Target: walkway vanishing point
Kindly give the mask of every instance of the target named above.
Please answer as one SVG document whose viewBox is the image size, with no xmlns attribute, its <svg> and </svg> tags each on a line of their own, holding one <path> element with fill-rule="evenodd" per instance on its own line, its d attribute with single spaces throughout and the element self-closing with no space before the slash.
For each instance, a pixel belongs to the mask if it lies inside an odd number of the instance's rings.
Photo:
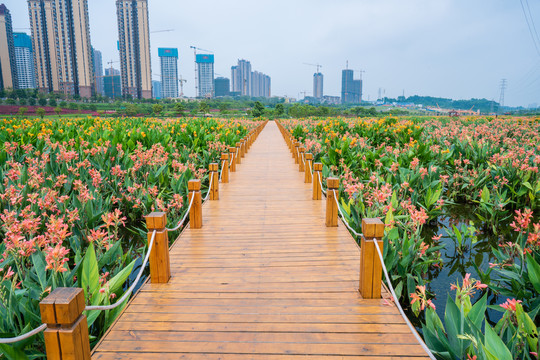
<svg viewBox="0 0 540 360">
<path fill-rule="evenodd" d="M 200 230 L 186 227 L 170 250 L 171 278 L 167 284 L 145 283 L 93 352 L 92 359 L 203 359 L 207 360 L 364 359 L 427 359 L 426 354 L 412 334 L 395 306 L 385 305 L 382 299 L 364 300 L 358 291 L 360 249 L 343 224 L 333 228 L 325 226 L 325 200 L 312 201 L 312 184 L 304 184 L 304 174 L 299 171 L 276 124 L 269 122 L 238 167 L 237 172 L 230 174 L 230 184 L 220 184 L 220 199 L 203 204 L 203 226 Z"/>
</svg>

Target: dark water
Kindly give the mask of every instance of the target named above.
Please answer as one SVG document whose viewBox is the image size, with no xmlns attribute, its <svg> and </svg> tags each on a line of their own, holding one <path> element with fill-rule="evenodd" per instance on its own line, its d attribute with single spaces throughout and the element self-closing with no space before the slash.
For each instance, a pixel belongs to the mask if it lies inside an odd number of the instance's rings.
<svg viewBox="0 0 540 360">
<path fill-rule="evenodd" d="M 463 277 L 469 272 L 475 280 L 481 280 L 478 271 L 489 272 L 489 262 L 496 262 L 491 248 L 498 248 L 499 238 L 506 238 L 512 235 L 507 224 L 499 224 L 498 228 L 506 231 L 497 235 L 485 228 L 483 224 L 474 213 L 474 207 L 466 205 L 455 205 L 447 208 L 445 214 L 426 226 L 423 234 L 425 239 L 432 239 L 433 236 L 442 235 L 439 244 L 446 246 L 441 251 L 443 262 L 442 268 L 432 270 L 425 276 L 431 281 L 427 288 L 431 293 L 436 295 L 434 302 L 438 315 L 443 319 L 448 293 L 455 300 L 456 290 L 450 290 L 451 284 L 456 283 L 462 284 Z M 464 251 L 458 253 L 455 237 L 450 236 L 453 232 L 452 225 L 455 225 L 459 230 L 464 225 L 469 226 L 472 222 L 475 227 L 477 240 L 473 245 L 471 238 L 466 239 Z M 488 305 L 496 305 L 505 302 L 507 298 L 503 296 L 498 296 L 488 289 Z M 486 317 L 491 323 L 495 323 L 502 317 L 503 313 L 488 308 Z M 484 291 L 478 291 L 471 300 L 473 304 L 477 300 L 484 295 Z M 498 277 L 496 272 L 492 271 L 491 276 L 492 280 Z"/>
</svg>

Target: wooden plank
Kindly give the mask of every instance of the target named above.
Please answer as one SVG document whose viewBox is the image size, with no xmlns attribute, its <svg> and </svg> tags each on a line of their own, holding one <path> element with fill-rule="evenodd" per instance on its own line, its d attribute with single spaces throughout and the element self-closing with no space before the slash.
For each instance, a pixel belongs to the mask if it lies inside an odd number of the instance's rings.
<svg viewBox="0 0 540 360">
<path fill-rule="evenodd" d="M 295 154 L 287 148 L 276 125 L 270 122 L 254 144 L 248 138 L 238 143 L 239 156 L 232 161 L 227 183 L 219 184 L 219 201 L 206 202 L 202 207 L 201 228 L 187 227 L 170 250 L 171 277 L 167 284 L 146 283 L 94 350 L 93 359 L 146 359 L 267 360 L 306 359 L 316 360 L 359 359 L 367 360 L 394 359 L 418 360 L 427 358 L 395 307 L 386 305 L 383 299 L 363 299 L 359 291 L 361 249 L 338 219 L 337 227 L 326 227 L 326 201 L 313 201 L 313 186 L 319 181 L 314 177 L 311 184 L 294 160 Z M 232 146 L 228 155 L 230 160 L 238 148 Z M 242 150 L 250 152 L 241 160 Z M 332 217 L 337 216 L 337 206 L 332 212 Z M 291 149 L 296 150 L 295 144 L 290 142 Z"/>
</svg>

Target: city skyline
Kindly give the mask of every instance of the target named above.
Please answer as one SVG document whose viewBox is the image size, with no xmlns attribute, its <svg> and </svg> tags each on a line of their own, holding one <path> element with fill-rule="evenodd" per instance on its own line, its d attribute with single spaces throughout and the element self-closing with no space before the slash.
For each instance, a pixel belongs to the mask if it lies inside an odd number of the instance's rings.
<svg viewBox="0 0 540 360">
<path fill-rule="evenodd" d="M 301 64 L 305 62 L 318 62 L 324 65 L 325 95 L 340 95 L 341 73 L 348 59 L 352 68 L 364 70 L 364 99 L 376 100 L 379 89 L 388 97 L 408 96 L 418 94 L 458 99 L 483 98 L 498 100 L 500 79 L 505 78 L 509 81 L 504 104 L 514 106 L 540 102 L 540 55 L 536 52 L 520 5 L 497 0 L 489 2 L 485 0 L 472 3 L 442 0 L 437 2 L 415 0 L 407 4 L 394 0 L 385 0 L 375 3 L 364 1 L 353 2 L 341 0 L 331 3 L 317 2 L 317 7 L 303 0 L 291 4 L 263 2 L 255 6 L 244 1 L 234 1 L 243 11 L 224 17 L 229 5 L 211 0 L 209 4 L 194 3 L 178 4 L 149 2 L 149 20 L 151 35 L 151 53 L 154 73 L 159 73 L 158 47 L 178 47 L 180 52 L 179 73 L 189 82 L 184 86 L 186 96 L 194 96 L 193 57 L 189 57 L 189 44 L 209 49 L 220 56 L 214 72 L 228 75 L 230 66 L 238 58 L 245 57 L 258 64 L 259 69 L 272 75 L 273 95 L 299 97 L 299 93 L 312 88 L 313 71 Z M 117 39 L 115 5 L 110 1 L 96 0 L 89 3 L 92 45 L 103 52 L 104 62 L 118 59 L 116 44 Z M 28 13 L 25 1 L 3 1 L 12 13 L 15 31 L 28 25 Z M 202 28 L 188 16 L 180 22 L 175 16 L 180 12 L 185 14 L 206 13 L 209 26 Z M 283 5 L 288 10 L 279 14 L 280 29 L 268 30 L 277 16 L 276 9 Z M 532 17 L 538 18 L 540 7 L 538 3 L 530 2 Z M 263 18 L 254 18 L 257 13 L 269 14 Z M 311 18 L 322 18 L 321 23 L 313 22 Z M 172 28 L 173 32 L 156 32 Z"/>
</svg>

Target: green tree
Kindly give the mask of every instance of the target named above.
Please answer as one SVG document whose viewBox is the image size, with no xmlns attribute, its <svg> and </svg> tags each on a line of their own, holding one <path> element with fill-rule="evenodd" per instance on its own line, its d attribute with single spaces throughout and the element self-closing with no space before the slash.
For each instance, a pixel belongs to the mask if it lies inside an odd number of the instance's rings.
<svg viewBox="0 0 540 360">
<path fill-rule="evenodd" d="M 208 113 L 210 111 L 210 107 L 208 103 L 205 101 L 201 101 L 199 104 L 199 112 L 202 112 L 204 114 Z"/>
<path fill-rule="evenodd" d="M 45 109 L 41 108 L 37 108 L 36 111 L 36 115 L 37 113 L 38 117 L 39 115 L 42 120 L 45 114 Z"/>
<path fill-rule="evenodd" d="M 29 108 L 24 107 L 20 107 L 18 111 L 18 114 L 21 116 L 23 116 L 27 113 L 28 109 Z"/>
<path fill-rule="evenodd" d="M 163 110 L 163 106 L 160 104 L 154 104 L 152 107 L 152 111 L 155 115 L 160 116 L 162 114 Z"/>
<path fill-rule="evenodd" d="M 127 116 L 134 116 L 138 114 L 139 112 L 139 107 L 135 104 L 128 104 L 125 111 Z"/>
<path fill-rule="evenodd" d="M 28 100 L 28 105 L 32 106 L 36 105 L 36 98 L 32 97 L 31 96 Z"/>
<path fill-rule="evenodd" d="M 57 105 L 56 99 L 54 98 L 50 98 L 48 104 L 49 102 L 49 106 L 54 107 L 58 106 Z"/>
<path fill-rule="evenodd" d="M 277 117 L 280 117 L 284 115 L 285 111 L 284 105 L 280 103 L 275 106 L 275 113 Z"/>
<path fill-rule="evenodd" d="M 62 112 L 62 108 L 60 107 L 56 107 L 54 110 L 56 114 L 60 116 L 61 112 Z"/>
<path fill-rule="evenodd" d="M 223 114 L 227 113 L 228 107 L 229 109 L 229 104 L 225 102 L 221 102 L 218 107 L 219 107 L 220 114 L 221 113 Z"/>
<path fill-rule="evenodd" d="M 46 106 L 47 104 L 47 100 L 45 98 L 41 97 L 40 99 L 39 97 L 38 104 L 41 106 Z"/>
<path fill-rule="evenodd" d="M 184 112 L 186 109 L 186 107 L 184 103 L 182 102 L 176 102 L 174 106 L 174 110 L 176 114 L 182 116 Z"/>
<path fill-rule="evenodd" d="M 252 110 L 252 116 L 255 117 L 259 117 L 263 116 L 265 112 L 265 108 L 263 104 L 259 101 L 256 101 Z"/>
</svg>

